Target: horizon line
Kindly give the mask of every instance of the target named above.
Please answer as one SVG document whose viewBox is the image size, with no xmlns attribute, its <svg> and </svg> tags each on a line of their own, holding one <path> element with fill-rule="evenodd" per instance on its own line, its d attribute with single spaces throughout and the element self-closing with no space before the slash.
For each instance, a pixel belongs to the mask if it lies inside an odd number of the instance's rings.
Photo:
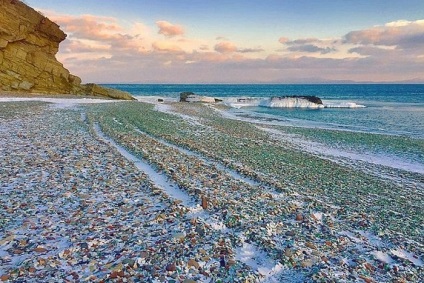
<svg viewBox="0 0 424 283">
<path fill-rule="evenodd" d="M 186 82 L 177 83 L 175 82 L 93 82 L 101 85 L 116 85 L 133 84 L 156 85 L 166 84 L 169 85 L 358 85 L 362 84 L 371 85 L 424 85 L 424 81 L 420 82 L 399 82 L 395 81 L 391 82 L 357 82 L 351 81 L 353 82 L 280 82 L 282 83 L 276 82 Z"/>
</svg>

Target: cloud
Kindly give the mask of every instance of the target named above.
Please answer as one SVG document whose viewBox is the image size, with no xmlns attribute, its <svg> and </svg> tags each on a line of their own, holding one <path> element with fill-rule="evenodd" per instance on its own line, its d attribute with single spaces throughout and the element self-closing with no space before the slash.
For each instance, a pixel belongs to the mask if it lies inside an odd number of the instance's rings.
<svg viewBox="0 0 424 283">
<path fill-rule="evenodd" d="M 62 15 L 55 15 L 51 17 L 53 21 L 57 22 L 66 32 L 71 34 L 75 37 L 80 38 L 95 40 L 107 40 L 114 39 L 120 35 L 119 33 L 123 32 L 122 27 L 118 23 L 117 19 L 109 17 L 104 17 L 89 15 L 76 16 Z"/>
<path fill-rule="evenodd" d="M 282 36 L 279 40 L 279 42 L 287 46 L 286 52 L 287 51 L 293 52 L 310 53 L 329 54 L 337 51 L 335 47 L 330 47 L 326 45 L 331 44 L 338 42 L 329 42 L 327 39 L 326 41 L 315 38 L 310 38 L 291 40 Z M 285 50 L 280 50 L 283 51 Z"/>
<path fill-rule="evenodd" d="M 349 53 L 355 53 L 366 56 L 377 56 L 381 57 L 382 56 L 387 56 L 390 52 L 390 54 L 394 54 L 396 51 L 392 49 L 382 48 L 374 46 L 357 46 L 359 47 L 355 47 L 348 50 Z"/>
<path fill-rule="evenodd" d="M 256 53 L 265 51 L 264 49 L 260 48 L 239 48 L 233 43 L 229 41 L 218 42 L 214 47 L 214 50 L 217 52 L 225 54 L 232 53 Z"/>
<path fill-rule="evenodd" d="M 65 53 L 73 54 L 82 53 L 90 53 L 107 52 L 110 50 L 110 46 L 93 41 L 88 41 L 76 39 L 69 39 L 60 44 L 60 49 L 62 53 Z"/>
<path fill-rule="evenodd" d="M 253 53 L 264 52 L 265 50 L 261 48 L 246 48 L 242 49 L 238 49 L 237 52 L 242 53 Z"/>
<path fill-rule="evenodd" d="M 170 23 L 166 21 L 157 21 L 156 24 L 159 28 L 159 29 L 158 33 L 164 35 L 168 37 L 172 37 L 185 34 L 184 33 L 184 29 L 179 25 L 175 25 Z"/>
<path fill-rule="evenodd" d="M 188 60 L 191 61 L 200 63 L 206 63 L 204 62 L 210 63 L 214 63 L 228 61 L 231 57 L 225 54 L 220 53 L 216 52 L 194 52 L 192 53 L 187 55 Z"/>
<path fill-rule="evenodd" d="M 76 52 L 86 49 L 85 52 L 89 52 L 90 47 L 94 53 L 100 46 L 102 50 L 109 49 L 110 53 L 121 51 L 133 50 L 139 52 L 145 51 L 150 42 L 144 39 L 149 36 L 149 30 L 144 24 L 137 22 L 133 23 L 132 26 L 124 28 L 117 18 L 89 15 L 84 15 L 78 16 L 57 14 L 53 12 L 47 12 L 49 18 L 58 23 L 63 30 L 68 34 L 68 37 L 64 44 L 68 45 L 67 49 L 60 49 Z M 66 42 L 67 41 L 72 41 L 72 44 Z M 78 48 L 78 44 L 82 45 Z"/>
<path fill-rule="evenodd" d="M 157 41 L 152 44 L 152 46 L 154 50 L 163 52 L 164 51 L 169 52 L 173 52 L 180 53 L 183 51 L 182 48 L 175 44 L 176 43 L 165 41 Z"/>
<path fill-rule="evenodd" d="M 233 42 L 228 39 L 212 36 L 208 38 L 190 38 L 186 36 L 182 27 L 165 21 L 147 23 L 122 21 L 116 18 L 89 15 L 75 16 L 44 13 L 57 22 L 69 36 L 61 45 L 58 57 L 71 72 L 81 76 L 85 82 L 147 82 L 200 83 L 229 82 L 308 82 L 308 78 L 319 78 L 326 80 L 388 81 L 415 78 L 424 78 L 424 71 L 422 67 L 424 62 L 422 28 L 424 21 L 399 21 L 348 33 L 343 37 L 327 39 L 319 38 L 294 38 L 280 37 L 277 43 L 275 38 L 263 43 L 266 48 L 260 46 L 246 47 L 240 42 Z M 273 53 L 272 41 L 281 47 L 281 51 Z"/>
<path fill-rule="evenodd" d="M 205 44 L 204 44 L 200 46 L 199 49 L 200 50 L 205 51 L 209 50 L 209 46 Z"/>
<path fill-rule="evenodd" d="M 215 45 L 214 50 L 220 53 L 230 53 L 235 52 L 239 49 L 237 47 L 234 43 L 227 41 L 223 41 L 225 42 L 220 42 Z"/>
<path fill-rule="evenodd" d="M 289 41 L 289 38 L 285 37 L 280 37 L 279 40 L 280 43 L 283 44 L 284 44 Z"/>
<path fill-rule="evenodd" d="M 322 54 L 326 54 L 337 51 L 335 50 L 337 49 L 328 47 L 322 48 L 315 45 L 310 44 L 307 44 L 303 45 L 296 45 L 288 47 L 288 50 L 291 51 L 307 52 L 311 53 L 315 53 L 317 52 Z"/>
<path fill-rule="evenodd" d="M 424 47 L 424 20 L 410 21 L 403 21 L 390 22 L 383 26 L 378 26 L 367 29 L 349 32 L 344 38 L 344 42 L 348 43 L 366 45 L 398 46 L 400 48 L 416 48 L 417 46 Z"/>
<path fill-rule="evenodd" d="M 290 41 L 290 40 L 285 41 L 283 44 L 290 45 L 300 45 L 316 43 L 322 43 L 323 41 L 319 39 L 315 38 L 306 38 L 304 39 L 298 39 Z"/>
</svg>

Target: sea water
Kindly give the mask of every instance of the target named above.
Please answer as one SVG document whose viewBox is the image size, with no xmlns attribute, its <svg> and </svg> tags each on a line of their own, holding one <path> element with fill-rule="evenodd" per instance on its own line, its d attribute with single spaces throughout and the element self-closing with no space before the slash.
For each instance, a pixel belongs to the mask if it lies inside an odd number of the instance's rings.
<svg viewBox="0 0 424 283">
<path fill-rule="evenodd" d="M 292 127 L 292 133 L 299 137 L 303 137 L 303 142 L 311 142 L 316 147 L 327 148 L 327 151 L 347 156 L 353 159 L 371 159 L 379 164 L 414 172 L 424 174 L 424 84 L 319 84 L 315 85 L 305 84 L 282 85 L 274 84 L 233 85 L 225 84 L 155 84 L 151 85 L 135 84 L 115 84 L 106 86 L 115 88 L 129 92 L 135 96 L 154 96 L 178 99 L 181 92 L 192 92 L 201 95 L 219 98 L 231 106 L 236 106 L 229 110 L 229 114 L 247 121 L 256 122 Z M 284 96 L 316 96 L 322 99 L 325 108 L 273 107 L 267 107 L 266 99 Z M 246 98 L 259 102 L 240 106 L 232 103 L 239 98 Z"/>
</svg>

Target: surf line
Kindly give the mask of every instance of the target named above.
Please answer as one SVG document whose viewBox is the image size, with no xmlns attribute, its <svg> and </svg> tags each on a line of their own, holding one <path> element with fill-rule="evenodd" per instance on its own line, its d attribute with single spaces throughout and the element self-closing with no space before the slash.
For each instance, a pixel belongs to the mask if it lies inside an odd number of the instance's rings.
<svg viewBox="0 0 424 283">
<path fill-rule="evenodd" d="M 165 175 L 158 173 L 151 165 L 135 156 L 118 144 L 111 138 L 104 134 L 98 123 L 93 123 L 93 129 L 95 134 L 99 139 L 113 147 L 125 158 L 129 161 L 132 162 L 137 169 L 147 174 L 157 187 L 167 193 L 171 198 L 182 201 L 182 204 L 189 209 L 188 216 L 199 218 L 212 229 L 225 233 L 235 234 L 236 232 L 217 219 L 216 215 L 211 215 L 207 210 L 199 211 L 199 205 L 196 205 L 189 195 L 185 192 L 179 189 L 177 184 L 167 179 Z M 236 259 L 237 259 L 243 262 L 253 269 L 259 271 L 264 276 L 261 281 L 265 279 L 268 280 L 278 275 L 279 264 L 271 264 L 275 262 L 264 253 L 261 253 L 261 262 L 265 262 L 264 266 L 255 260 L 256 255 L 261 251 L 254 245 L 249 245 L 249 249 L 255 251 L 246 255 L 244 248 L 236 250 Z M 242 238 L 241 241 L 242 247 L 248 245 Z"/>
</svg>

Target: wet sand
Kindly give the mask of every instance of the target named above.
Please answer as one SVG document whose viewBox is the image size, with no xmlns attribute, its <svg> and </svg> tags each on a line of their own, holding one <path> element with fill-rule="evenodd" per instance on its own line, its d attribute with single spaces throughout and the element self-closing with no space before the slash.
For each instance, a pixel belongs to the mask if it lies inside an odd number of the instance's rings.
<svg viewBox="0 0 424 283">
<path fill-rule="evenodd" d="M 82 104 L 77 103 L 24 101 L 20 102 L 0 102 L 1 185 L 0 222 L 0 280 L 36 282 L 54 280 L 101 282 L 107 280 L 133 282 L 249 282 L 418 282 L 423 279 L 423 193 L 419 175 L 415 185 L 404 186 L 300 150 L 247 122 L 231 120 L 220 115 L 223 108 L 196 104 L 169 103 L 153 105 L 137 102 L 121 102 Z"/>
</svg>

